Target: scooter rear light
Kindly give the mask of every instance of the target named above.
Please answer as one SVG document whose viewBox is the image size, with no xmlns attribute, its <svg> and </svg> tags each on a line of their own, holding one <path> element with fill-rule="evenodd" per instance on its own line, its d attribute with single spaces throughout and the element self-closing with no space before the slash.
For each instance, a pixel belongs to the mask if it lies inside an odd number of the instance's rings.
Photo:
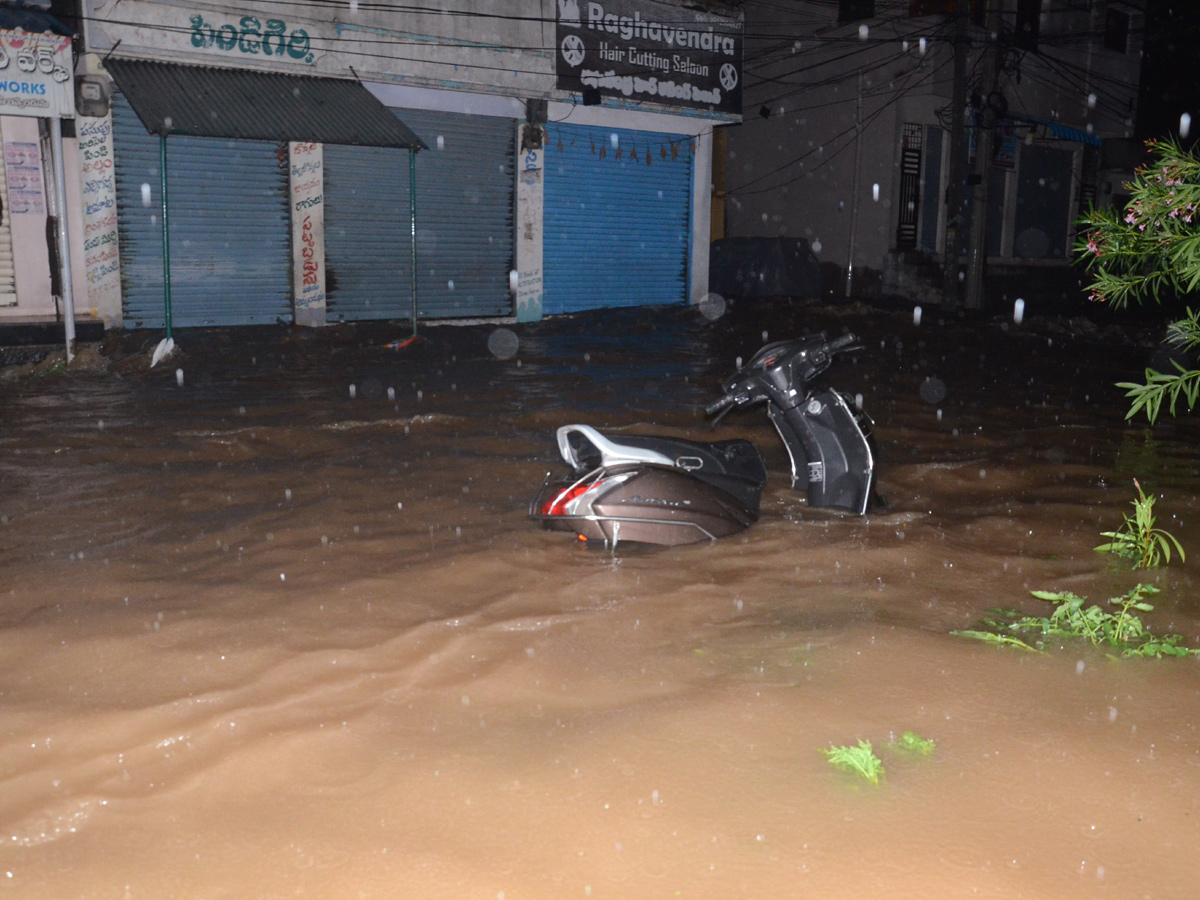
<svg viewBox="0 0 1200 900">
<path fill-rule="evenodd" d="M 555 496 L 543 504 L 541 511 L 542 515 L 554 516 L 567 514 L 566 507 L 569 503 L 592 489 L 604 484 L 605 479 L 579 484 L 561 491 Z"/>
</svg>

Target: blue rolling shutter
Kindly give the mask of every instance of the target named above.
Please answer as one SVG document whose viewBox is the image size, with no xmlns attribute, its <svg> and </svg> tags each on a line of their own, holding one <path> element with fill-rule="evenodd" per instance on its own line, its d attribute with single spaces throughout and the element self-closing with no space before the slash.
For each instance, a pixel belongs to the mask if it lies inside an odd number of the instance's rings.
<svg viewBox="0 0 1200 900">
<path fill-rule="evenodd" d="M 687 300 L 693 153 L 689 136 L 551 123 L 545 150 L 545 207 L 543 236 L 544 313 L 556 314 L 597 308 L 676 303 Z"/>
<path fill-rule="evenodd" d="M 508 277 L 513 265 L 514 119 L 403 109 L 395 112 L 430 148 L 417 153 L 418 315 L 423 318 L 490 317 L 509 315 L 513 309 Z M 335 320 L 411 317 L 410 237 L 407 152 L 325 145 L 325 235 L 328 317 Z"/>
<path fill-rule="evenodd" d="M 175 327 L 262 324 L 293 320 L 286 160 L 276 142 L 174 136 L 167 138 L 172 312 Z M 159 138 L 148 134 L 128 103 L 117 93 L 113 101 L 114 145 L 124 324 L 134 328 L 164 326 L 159 158 Z"/>
</svg>

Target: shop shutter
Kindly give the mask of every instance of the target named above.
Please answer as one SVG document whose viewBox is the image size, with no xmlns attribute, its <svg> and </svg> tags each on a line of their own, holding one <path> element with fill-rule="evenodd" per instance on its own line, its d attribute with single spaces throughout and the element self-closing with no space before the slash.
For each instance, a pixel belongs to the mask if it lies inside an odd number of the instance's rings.
<svg viewBox="0 0 1200 900">
<path fill-rule="evenodd" d="M 508 277 L 513 265 L 514 119 L 403 109 L 395 112 L 429 147 L 416 155 L 417 188 L 418 315 L 422 318 L 489 317 L 509 315 L 513 309 Z M 325 197 L 325 237 L 328 317 L 332 320 L 408 318 L 412 315 L 408 151 L 328 145 L 324 149 Z"/>
<path fill-rule="evenodd" d="M 550 123 L 544 156 L 545 174 L 545 206 L 543 235 L 544 313 L 553 314 L 600 308 L 685 302 L 688 292 L 693 152 L 690 136 Z"/>
<path fill-rule="evenodd" d="M 174 327 L 263 324 L 292 321 L 290 234 L 287 200 L 287 151 L 276 142 L 173 136 L 167 138 L 172 316 Z M 114 146 L 124 321 L 126 327 L 162 328 L 164 323 L 159 162 L 159 139 L 147 133 L 128 103 L 118 94 L 113 95 Z"/>
</svg>

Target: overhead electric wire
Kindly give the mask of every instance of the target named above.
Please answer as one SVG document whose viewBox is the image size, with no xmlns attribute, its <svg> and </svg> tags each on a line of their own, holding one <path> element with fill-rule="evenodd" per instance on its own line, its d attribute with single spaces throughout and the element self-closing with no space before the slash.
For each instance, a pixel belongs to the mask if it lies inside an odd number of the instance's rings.
<svg viewBox="0 0 1200 900">
<path fill-rule="evenodd" d="M 727 189 L 726 194 L 730 196 L 752 195 L 778 189 L 795 182 L 826 164 L 825 160 L 817 167 L 784 182 L 755 190 L 747 190 L 753 185 L 782 171 L 796 165 L 815 153 L 821 153 L 826 144 L 833 144 L 851 132 L 860 128 L 864 130 L 869 124 L 901 98 L 922 84 L 951 61 L 947 60 L 937 67 L 925 73 L 920 79 L 909 85 L 896 89 L 892 98 L 883 103 L 861 123 L 857 122 L 828 139 L 768 172 L 761 174 L 737 188 Z M 848 142 L 831 154 L 829 158 L 834 157 L 853 142 Z"/>
</svg>

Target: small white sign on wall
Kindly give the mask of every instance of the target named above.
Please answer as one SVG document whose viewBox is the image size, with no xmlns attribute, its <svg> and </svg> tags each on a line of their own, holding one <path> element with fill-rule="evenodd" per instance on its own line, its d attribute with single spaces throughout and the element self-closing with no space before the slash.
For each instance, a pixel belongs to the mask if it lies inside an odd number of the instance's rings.
<svg viewBox="0 0 1200 900">
<path fill-rule="evenodd" d="M 289 147 L 289 178 L 292 231 L 295 321 L 297 325 L 320 326 L 326 324 L 326 301 L 324 245 L 323 144 L 308 142 L 290 142 Z"/>
</svg>

